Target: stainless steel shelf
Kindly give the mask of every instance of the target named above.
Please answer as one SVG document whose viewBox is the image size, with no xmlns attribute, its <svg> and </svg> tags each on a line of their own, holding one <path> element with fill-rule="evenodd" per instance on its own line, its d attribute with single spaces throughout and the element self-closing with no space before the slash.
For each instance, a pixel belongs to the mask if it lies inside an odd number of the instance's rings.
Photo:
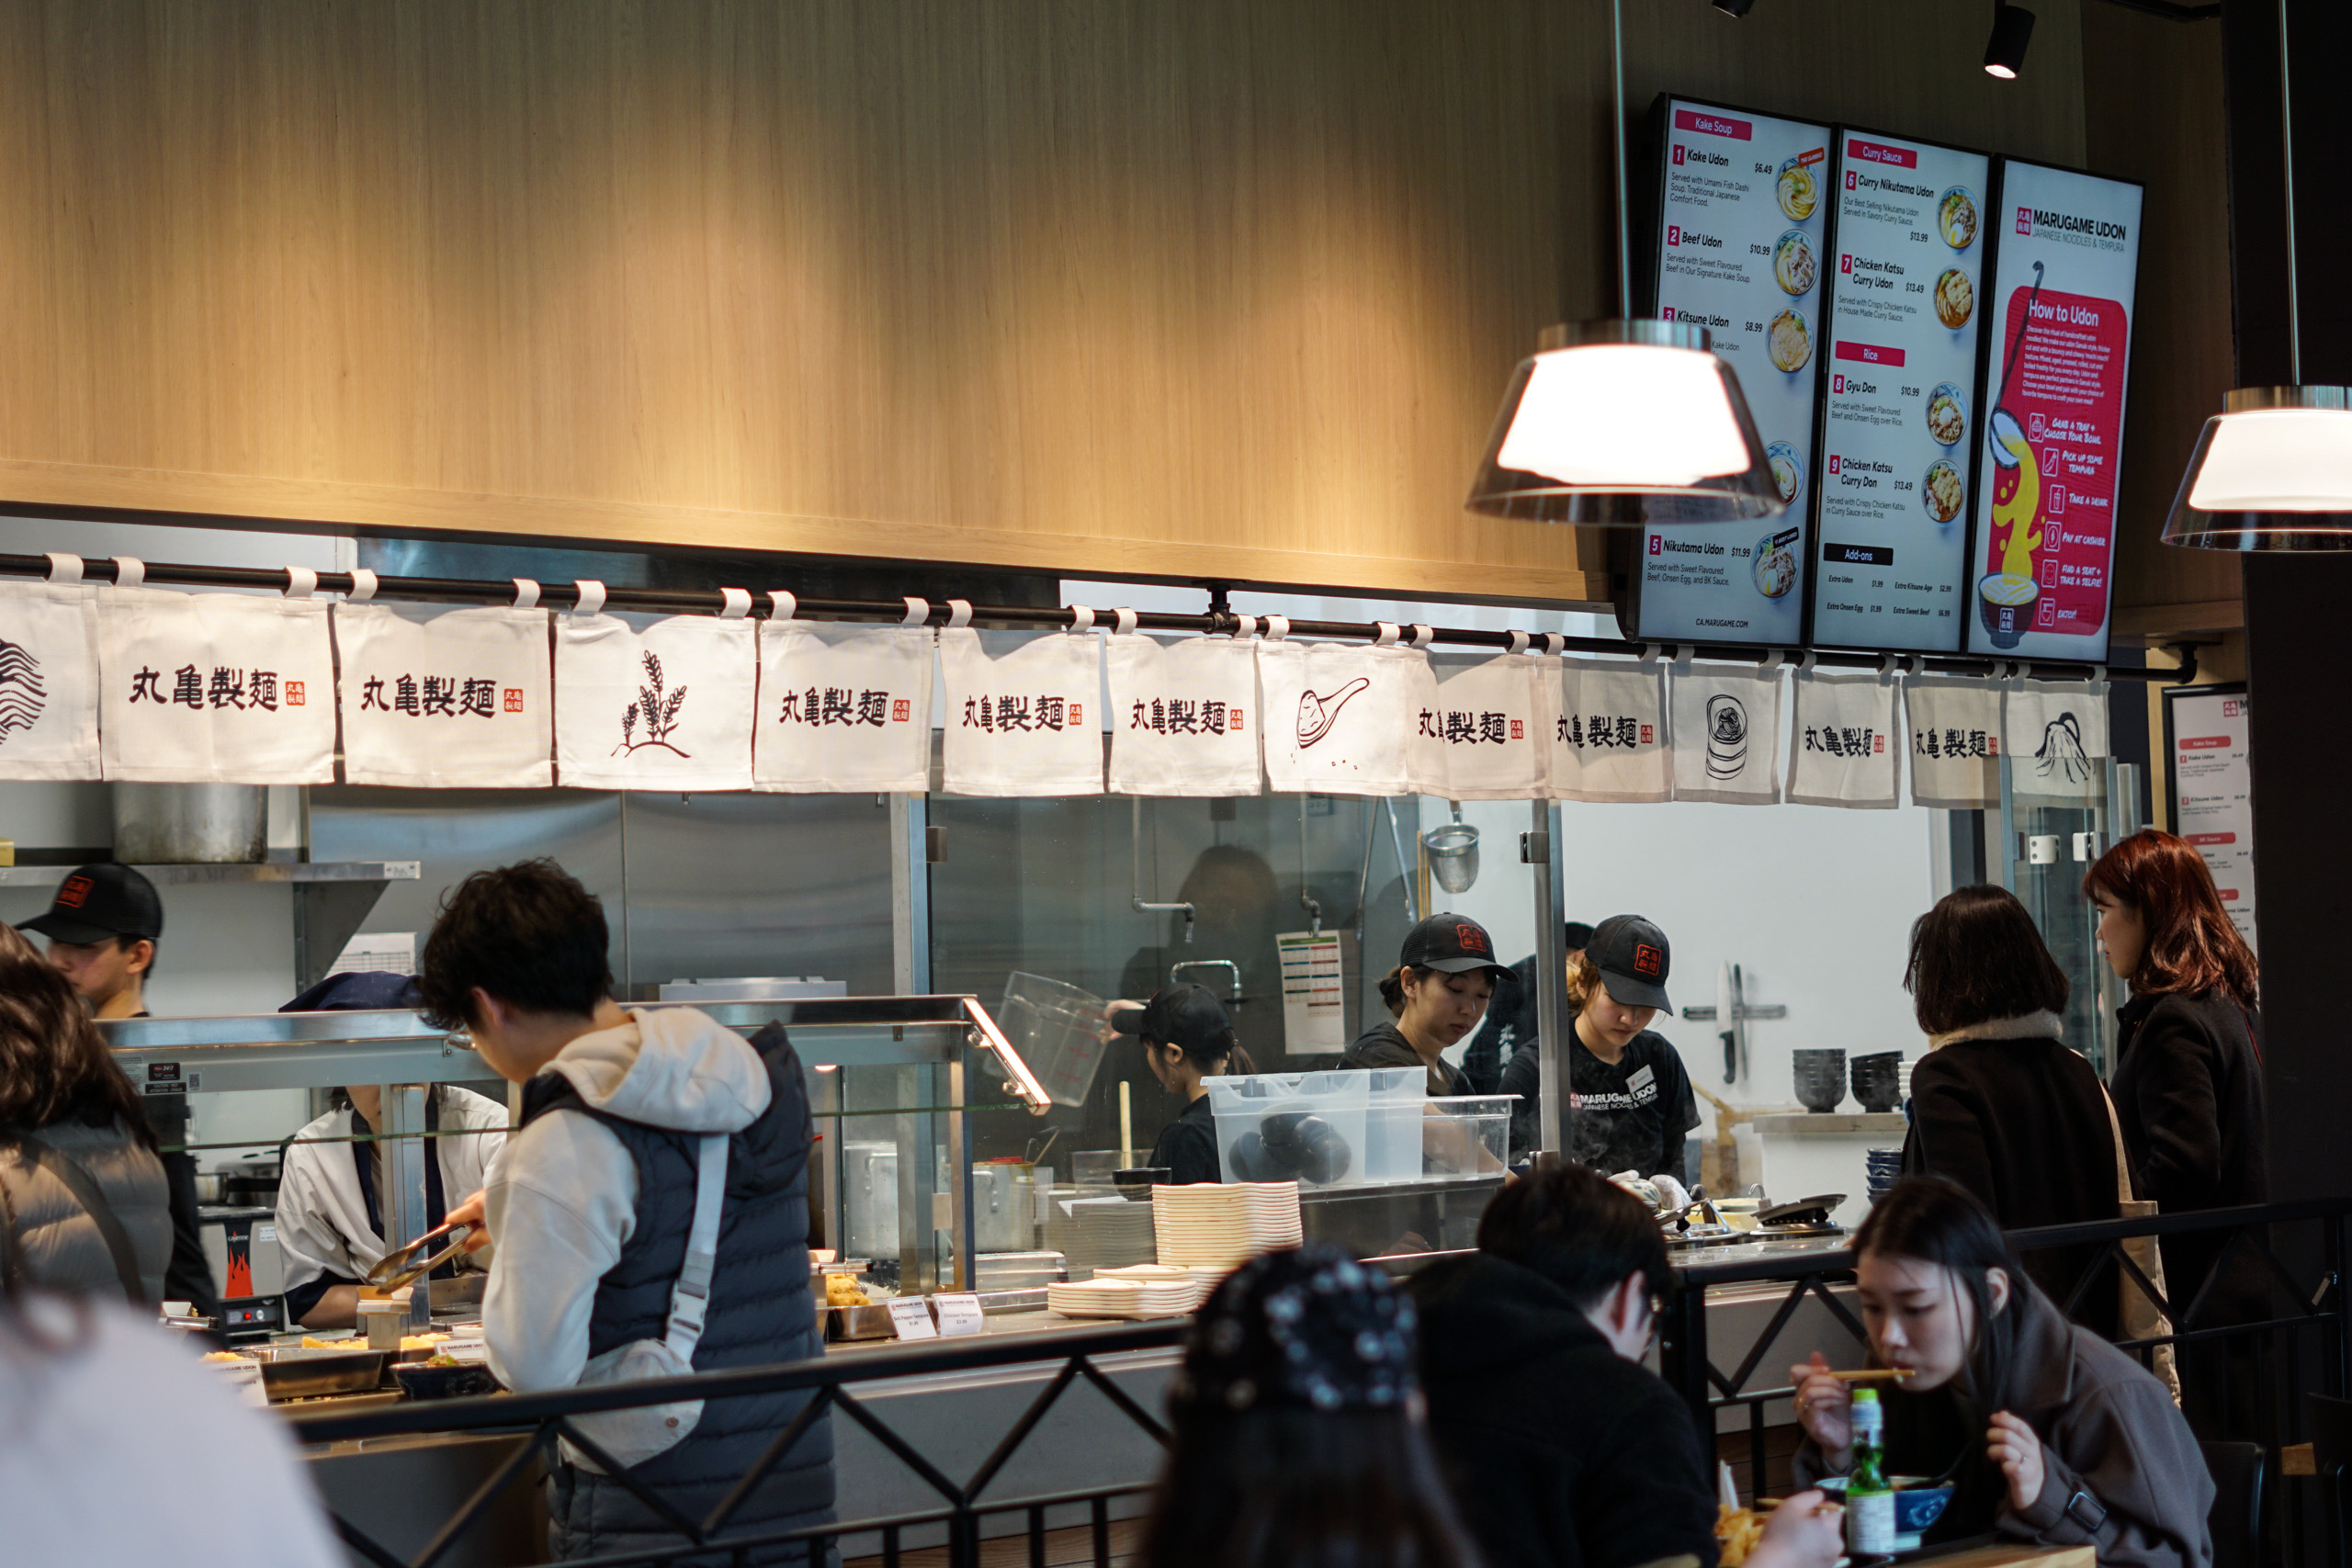
<svg viewBox="0 0 2352 1568">
<path fill-rule="evenodd" d="M 201 863 L 143 864 L 133 867 L 159 886 L 204 885 L 253 884 L 311 885 L 338 883 L 382 883 L 420 879 L 422 863 L 414 861 L 368 862 Z M 20 865 L 0 868 L 0 887 L 19 886 L 54 887 L 74 868 L 64 866 Z"/>
</svg>

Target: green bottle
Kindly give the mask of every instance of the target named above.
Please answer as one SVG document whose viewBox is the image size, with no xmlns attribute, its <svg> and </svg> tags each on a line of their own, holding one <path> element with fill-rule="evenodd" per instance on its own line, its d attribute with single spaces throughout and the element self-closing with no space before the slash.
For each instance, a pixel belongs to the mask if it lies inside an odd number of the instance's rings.
<svg viewBox="0 0 2352 1568">
<path fill-rule="evenodd" d="M 1890 1554 L 1895 1550 L 1894 1495 L 1886 1478 L 1884 1450 L 1884 1412 L 1875 1389 L 1865 1388 L 1856 1391 L 1851 1401 L 1852 1460 L 1846 1493 L 1848 1548 L 1852 1556 Z"/>
</svg>

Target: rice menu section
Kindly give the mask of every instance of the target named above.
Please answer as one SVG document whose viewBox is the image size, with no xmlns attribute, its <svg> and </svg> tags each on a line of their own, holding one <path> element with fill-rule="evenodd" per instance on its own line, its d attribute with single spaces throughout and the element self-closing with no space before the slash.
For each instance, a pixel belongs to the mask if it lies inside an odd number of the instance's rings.
<svg viewBox="0 0 2352 1568">
<path fill-rule="evenodd" d="M 1810 513 L 1821 288 L 1830 147 L 1828 127 L 1669 98 L 1660 105 L 1661 184 L 1654 299 L 1658 315 L 1707 327 L 1715 351 L 1735 368 L 1789 512 L 1745 529 L 1726 524 L 1645 529 L 1634 574 L 1632 635 L 1649 638 L 1797 645 L 1802 638 L 1806 548 L 1803 521 Z"/>
<path fill-rule="evenodd" d="M 1982 321 L 1977 300 L 1989 157 L 1939 145 L 1839 128 L 1834 181 L 1834 262 L 1826 279 L 1826 388 L 1822 406 L 1812 641 L 1819 646 L 1959 652 L 1970 600 L 1962 591 L 1968 554 L 1966 504 Z"/>
</svg>

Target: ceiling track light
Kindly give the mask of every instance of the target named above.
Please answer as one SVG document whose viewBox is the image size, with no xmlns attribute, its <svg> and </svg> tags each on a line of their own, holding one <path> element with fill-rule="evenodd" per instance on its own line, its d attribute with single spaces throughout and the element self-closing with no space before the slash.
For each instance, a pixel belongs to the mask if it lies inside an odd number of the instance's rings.
<svg viewBox="0 0 2352 1568">
<path fill-rule="evenodd" d="M 2020 73 L 2035 22 L 2035 13 L 2003 0 L 1996 0 L 1994 18 L 1982 65 L 1987 73 L 2002 80 L 2013 80 Z"/>
</svg>

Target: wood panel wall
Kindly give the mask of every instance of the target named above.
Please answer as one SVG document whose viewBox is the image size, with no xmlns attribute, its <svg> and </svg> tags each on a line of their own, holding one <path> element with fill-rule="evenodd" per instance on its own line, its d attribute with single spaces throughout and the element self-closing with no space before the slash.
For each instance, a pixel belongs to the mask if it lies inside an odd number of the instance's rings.
<svg viewBox="0 0 2352 1568">
<path fill-rule="evenodd" d="M 1545 322 L 1613 311 L 1604 0 L 21 0 L 0 17 L 0 505 L 240 517 L 386 534 L 478 534 L 995 564 L 1073 574 L 1246 581 L 1411 595 L 1592 602 L 1608 596 L 1597 539 L 1465 515 L 1460 502 L 1509 369 Z M 1694 0 L 1624 0 L 1630 101 L 1666 88 L 2075 163 L 2085 161 L 2084 26 L 2075 0 L 2044 0 L 2026 79 L 1996 85 L 1977 69 L 1984 22 L 1975 9 L 1854 0 L 1764 0 L 1740 23 Z"/>
</svg>

